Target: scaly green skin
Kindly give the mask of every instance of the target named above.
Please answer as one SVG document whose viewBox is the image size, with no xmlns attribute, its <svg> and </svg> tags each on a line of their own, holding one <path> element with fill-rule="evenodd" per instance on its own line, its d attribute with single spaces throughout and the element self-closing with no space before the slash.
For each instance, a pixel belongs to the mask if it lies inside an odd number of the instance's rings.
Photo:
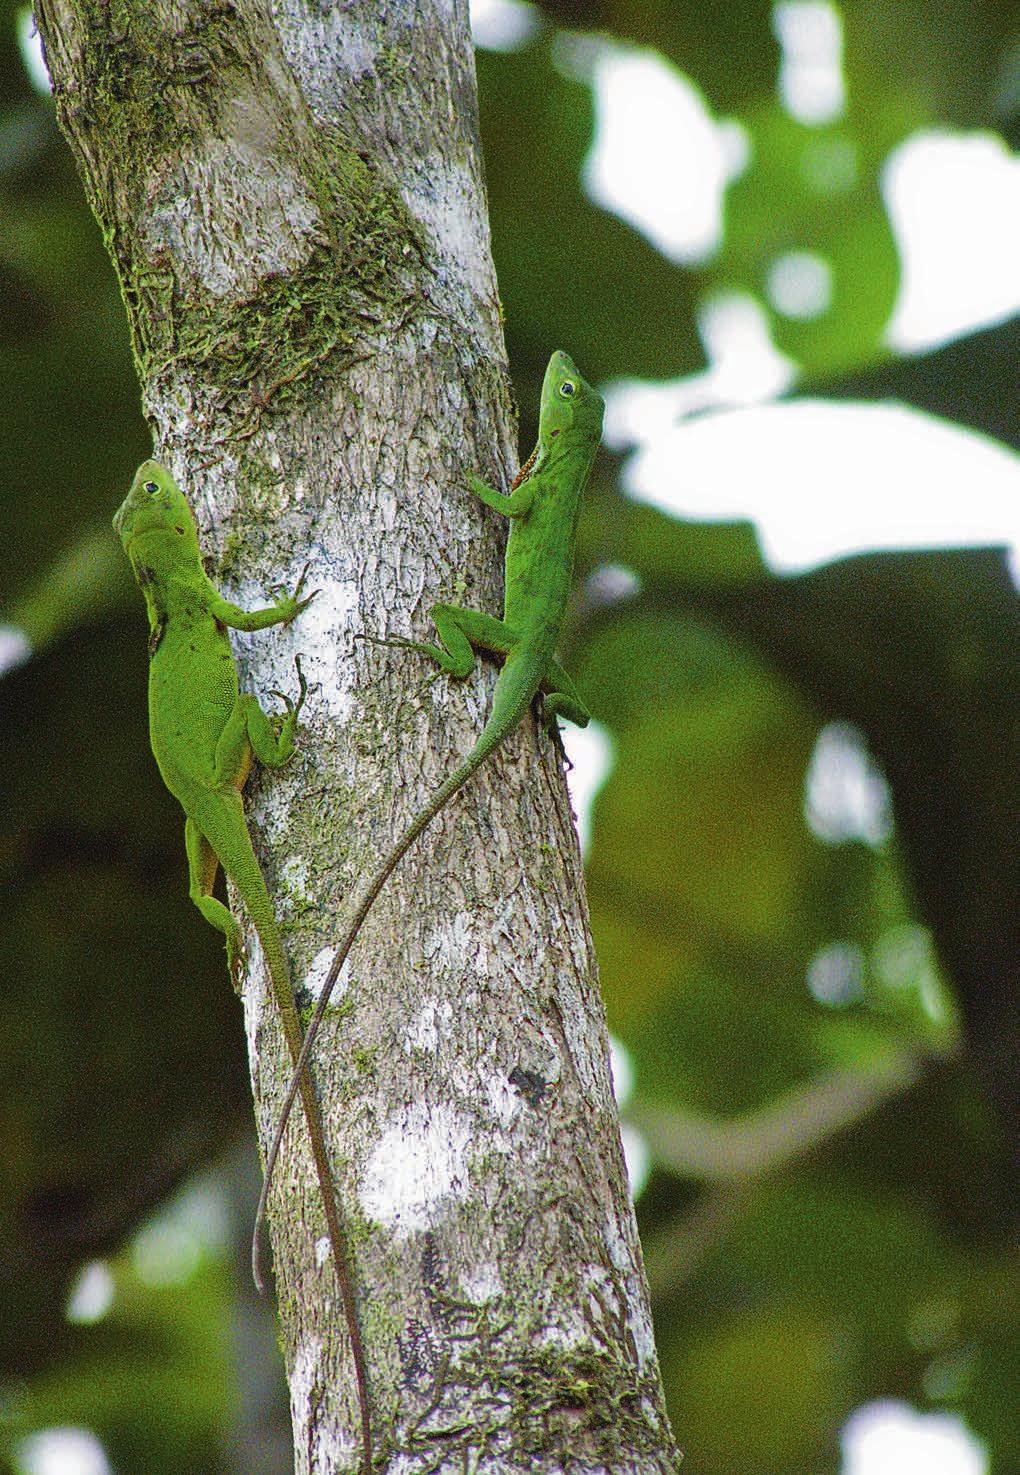
<svg viewBox="0 0 1020 1475">
<path fill-rule="evenodd" d="M 583 727 L 590 717 L 570 678 L 554 657 L 570 589 L 580 500 L 600 440 L 604 408 L 600 395 L 580 376 L 568 354 L 558 350 L 551 355 L 542 386 L 538 444 L 506 496 L 471 476 L 470 487 L 487 505 L 512 519 L 505 560 L 504 620 L 476 611 L 440 603 L 430 611 L 443 646 L 398 639 L 379 642 L 422 651 L 458 680 L 468 677 L 474 668 L 476 649 L 503 659 L 489 718 L 471 753 L 421 809 L 364 889 L 329 969 L 308 1028 L 268 1157 L 255 1228 L 256 1244 L 277 1156 L 299 1083 L 340 970 L 376 897 L 406 851 L 456 792 L 517 727 L 540 692 L 545 721 L 553 730 L 558 714 Z"/>
<path fill-rule="evenodd" d="M 300 1057 L 303 1036 L 286 957 L 268 891 L 245 822 L 241 793 L 254 756 L 269 767 L 282 767 L 294 752 L 294 735 L 306 687 L 299 665 L 300 692 L 297 704 L 283 697 L 287 711 L 278 737 L 254 695 L 239 693 L 238 676 L 225 627 L 251 631 L 290 622 L 311 600 L 299 598 L 301 590 L 267 608 L 248 613 L 222 598 L 204 573 L 195 523 L 183 494 L 160 463 L 148 460 L 138 469 L 129 494 L 113 520 L 146 601 L 150 631 L 149 713 L 151 746 L 165 784 L 184 809 L 191 898 L 207 920 L 225 935 L 230 974 L 236 988 L 244 951 L 239 925 L 226 907 L 211 894 L 220 864 L 236 886 L 260 938 L 290 1054 L 295 1063 L 354 1358 L 362 1426 L 364 1471 L 370 1472 L 372 1440 L 364 1359 L 343 1222 L 336 1199 L 313 1082 Z M 256 1283 L 263 1289 L 256 1256 L 253 1261 Z"/>
</svg>

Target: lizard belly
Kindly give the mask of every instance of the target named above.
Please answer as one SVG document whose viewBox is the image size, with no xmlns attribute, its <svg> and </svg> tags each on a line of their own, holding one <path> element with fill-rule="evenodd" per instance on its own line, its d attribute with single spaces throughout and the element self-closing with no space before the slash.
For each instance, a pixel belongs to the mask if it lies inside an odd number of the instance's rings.
<svg viewBox="0 0 1020 1475">
<path fill-rule="evenodd" d="M 511 528 L 505 562 L 505 621 L 515 631 L 527 638 L 541 639 L 541 631 L 551 630 L 554 646 L 563 619 L 572 582 L 573 560 L 573 522 L 555 514 L 555 508 L 544 501 L 525 519 Z"/>
<path fill-rule="evenodd" d="M 216 750 L 221 735 L 238 699 L 238 683 L 232 656 L 225 636 L 210 644 L 200 629 L 186 628 L 169 633 L 153 656 L 150 668 L 149 697 L 151 744 L 166 786 L 183 803 L 195 784 L 207 790 L 213 783 Z"/>
<path fill-rule="evenodd" d="M 564 616 L 571 583 L 570 573 L 543 569 L 539 573 L 532 565 L 525 564 L 506 569 L 504 620 L 522 642 L 532 647 L 550 639 L 553 647 Z"/>
</svg>

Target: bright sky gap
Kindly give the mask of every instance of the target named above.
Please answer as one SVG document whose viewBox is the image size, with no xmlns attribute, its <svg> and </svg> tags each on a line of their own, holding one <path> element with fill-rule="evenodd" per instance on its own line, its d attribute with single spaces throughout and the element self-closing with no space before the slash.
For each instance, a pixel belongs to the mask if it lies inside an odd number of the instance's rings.
<svg viewBox="0 0 1020 1475">
<path fill-rule="evenodd" d="M 756 525 L 767 561 L 776 572 L 797 572 L 855 552 L 875 549 L 1005 544 L 1020 560 L 1020 460 L 1014 452 L 964 429 L 898 406 L 829 405 L 821 401 L 702 417 L 689 427 L 682 422 L 691 412 L 766 402 L 792 385 L 796 368 L 773 348 L 765 311 L 753 298 L 735 295 L 705 304 L 700 324 L 709 368 L 666 384 L 627 383 L 610 386 L 606 439 L 636 448 L 625 473 L 629 492 L 682 518 L 748 518 Z M 1020 311 L 1020 159 L 991 134 L 924 133 L 906 140 L 891 154 L 883 173 L 883 191 L 902 261 L 901 291 L 888 328 L 889 343 L 900 350 L 927 348 Z M 694 84 L 656 54 L 604 42 L 592 74 L 598 125 L 583 177 L 592 198 L 639 229 L 673 260 L 695 263 L 711 256 L 721 241 L 725 188 L 738 169 L 755 163 L 733 156 L 733 128 L 711 118 Z M 839 69 L 841 38 L 826 4 L 795 0 L 776 9 L 785 56 L 799 57 L 814 81 L 793 84 L 804 110 L 843 107 Z M 788 317 L 807 319 L 825 314 L 831 295 L 831 274 L 825 258 L 804 250 L 777 257 L 766 279 L 771 306 Z M 692 162 L 664 181 L 660 161 L 663 156 Z M 664 148 L 650 152 L 641 145 L 651 119 Z"/>
</svg>

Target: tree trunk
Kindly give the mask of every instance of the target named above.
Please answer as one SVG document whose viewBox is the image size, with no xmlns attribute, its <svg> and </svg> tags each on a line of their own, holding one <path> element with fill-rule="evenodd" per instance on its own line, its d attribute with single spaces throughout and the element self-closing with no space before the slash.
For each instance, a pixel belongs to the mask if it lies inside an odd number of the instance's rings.
<svg viewBox="0 0 1020 1475">
<path fill-rule="evenodd" d="M 315 600 L 289 630 L 237 638 L 243 683 L 260 693 L 294 690 L 297 652 L 311 684 L 297 760 L 249 785 L 249 817 L 288 945 L 298 997 L 307 1003 L 327 966 L 348 898 L 432 790 L 469 749 L 487 714 L 494 672 L 426 685 L 426 661 L 354 640 L 356 633 L 425 635 L 430 603 L 449 597 L 498 613 L 502 528 L 464 488 L 468 469 L 504 486 L 516 465 L 507 377 L 484 205 L 466 0 L 390 4 L 249 0 L 40 0 L 38 13 L 60 114 L 119 272 L 156 447 L 193 502 L 218 586 L 250 607 L 309 565 Z M 530 718 L 401 863 L 364 929 L 320 1037 L 313 1064 L 339 1189 L 350 1223 L 380 1470 L 666 1471 L 674 1465 L 619 1137 L 577 845 L 556 750 Z M 347 1342 L 300 1112 L 295 1113 L 271 1202 L 275 1262 L 299 1473 L 357 1469 L 358 1427 Z M 258 1129 L 265 1146 L 277 1117 L 290 1066 L 252 930 L 245 1006 Z"/>
</svg>

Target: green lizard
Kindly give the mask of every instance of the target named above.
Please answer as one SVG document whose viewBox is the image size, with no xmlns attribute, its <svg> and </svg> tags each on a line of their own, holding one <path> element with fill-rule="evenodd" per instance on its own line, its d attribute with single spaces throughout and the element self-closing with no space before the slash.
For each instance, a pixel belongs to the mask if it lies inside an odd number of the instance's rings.
<svg viewBox="0 0 1020 1475">
<path fill-rule="evenodd" d="M 488 720 L 472 751 L 415 817 L 363 889 L 322 986 L 267 1159 L 254 1235 L 257 1242 L 275 1162 L 300 1080 L 340 970 L 375 899 L 404 854 L 443 807 L 516 728 L 540 693 L 545 722 L 553 732 L 558 714 L 583 727 L 590 716 L 568 675 L 554 656 L 570 589 L 580 498 L 601 438 L 604 404 L 598 393 L 581 377 L 567 353 L 553 352 L 542 383 L 538 443 L 505 496 L 474 476 L 469 478 L 471 488 L 484 503 L 512 520 L 505 557 L 504 619 L 500 620 L 474 610 L 439 603 L 430 612 L 443 646 L 396 638 L 380 642 L 426 653 L 454 678 L 463 679 L 472 674 L 478 649 L 503 660 Z"/>
<path fill-rule="evenodd" d="M 167 470 L 151 459 L 139 467 L 128 495 L 113 520 L 147 605 L 150 633 L 149 713 L 151 746 L 165 784 L 183 808 L 191 898 L 208 921 L 225 935 L 230 976 L 236 988 L 244 953 L 239 925 L 226 907 L 211 894 L 220 864 L 236 886 L 260 939 L 292 1060 L 299 1061 L 303 1036 L 285 954 L 271 902 L 246 825 L 241 795 L 253 756 L 272 768 L 288 762 L 307 686 L 298 664 L 299 696 L 296 704 L 280 694 L 287 710 L 278 737 L 254 695 L 239 693 L 237 672 L 226 631 L 228 627 L 249 631 L 291 622 L 313 597 L 300 598 L 303 576 L 293 595 L 251 613 L 223 599 L 204 573 L 196 526 L 187 502 Z M 300 1066 L 299 1083 L 355 1367 L 362 1432 L 364 1471 L 370 1473 L 372 1440 L 364 1355 L 343 1223 L 336 1198 L 315 1091 L 308 1069 Z M 259 1289 L 262 1285 L 257 1260 L 253 1268 Z"/>
</svg>

